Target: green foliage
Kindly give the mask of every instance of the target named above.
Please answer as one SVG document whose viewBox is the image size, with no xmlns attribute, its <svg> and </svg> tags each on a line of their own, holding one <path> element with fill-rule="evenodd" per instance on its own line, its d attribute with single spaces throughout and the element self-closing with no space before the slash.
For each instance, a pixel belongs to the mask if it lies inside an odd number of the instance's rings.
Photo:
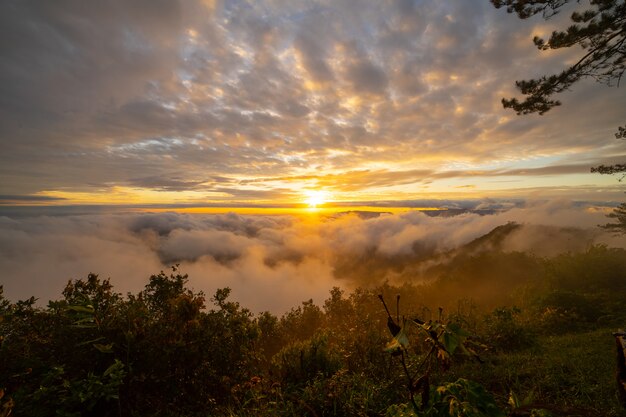
<svg viewBox="0 0 626 417">
<path fill-rule="evenodd" d="M 293 384 L 305 383 L 319 375 L 329 377 L 339 370 L 341 366 L 341 361 L 337 354 L 329 344 L 328 336 L 324 334 L 316 334 L 312 338 L 305 341 L 295 341 L 286 345 L 274 358 L 274 363 L 278 370 L 281 381 Z"/>
<path fill-rule="evenodd" d="M 504 417 L 504 413 L 499 408 L 496 404 L 492 395 L 487 392 L 482 385 L 476 383 L 465 379 L 460 379 L 454 382 L 445 384 L 434 389 L 431 396 L 432 400 L 427 408 L 423 412 L 422 416 L 453 417 Z"/>
<path fill-rule="evenodd" d="M 259 348 L 266 361 L 270 361 L 273 356 L 281 349 L 284 344 L 282 329 L 280 326 L 278 318 L 267 311 L 258 315 L 256 319 L 256 323 L 259 333 Z"/>
<path fill-rule="evenodd" d="M 532 395 L 520 401 L 519 397 L 512 391 L 511 391 L 509 395 L 508 403 L 512 410 L 515 411 L 525 408 L 529 417 L 552 417 L 552 413 L 547 410 L 543 409 L 534 408 L 530 405 L 532 401 Z"/>
<path fill-rule="evenodd" d="M 450 300 L 471 299 L 488 309 L 507 304 L 512 303 L 516 288 L 536 285 L 544 270 L 544 266 L 541 260 L 532 254 L 519 252 L 505 252 L 494 250 L 490 250 L 473 254 L 458 256 L 431 272 L 441 278 L 433 284 L 434 297 L 442 305 L 450 304 Z"/>
<path fill-rule="evenodd" d="M 395 322 L 389 311 L 383 296 L 378 295 L 388 315 L 388 328 L 393 338 L 384 349 L 399 359 L 406 377 L 410 403 L 416 416 L 498 416 L 503 415 L 491 397 L 479 384 L 460 378 L 456 383 L 445 383 L 433 389 L 430 383 L 431 374 L 441 368 L 444 372 L 449 369 L 452 357 L 457 351 L 482 361 L 474 350 L 468 333 L 455 323 L 447 323 L 442 320 L 442 308 L 438 320 L 425 322 L 417 318 L 410 320 L 403 319 L 402 326 Z M 417 328 L 418 334 L 425 337 L 425 344 L 423 352 L 417 352 L 417 364 L 412 366 L 414 354 L 409 350 L 410 341 L 407 332 L 407 324 L 412 324 Z M 387 415 L 406 415 L 406 408 L 387 408 Z M 396 300 L 398 312 L 400 299 L 399 295 Z M 420 394 L 419 398 L 414 394 Z"/>
<path fill-rule="evenodd" d="M 575 254 L 571 253 L 562 254 L 546 262 L 547 277 L 552 288 L 558 290 L 574 291 L 580 293 L 597 292 L 622 292 L 626 290 L 626 250 L 617 248 L 609 248 L 603 245 L 590 246 L 585 252 Z"/>
<path fill-rule="evenodd" d="M 617 399 L 615 381 L 615 346 L 611 332 L 615 329 L 604 327 L 590 331 L 585 330 L 559 334 L 538 334 L 536 345 L 527 349 L 504 352 L 495 352 L 487 357 L 484 365 L 471 362 L 460 363 L 453 369 L 455 375 L 472 375 L 472 379 L 482 384 L 492 392 L 503 408 L 510 398 L 511 391 L 523 398 L 514 408 L 521 408 L 519 415 L 528 415 L 532 409 L 545 409 L 555 416 L 568 416 L 572 415 L 614 417 L 623 416 L 625 411 Z"/>
<path fill-rule="evenodd" d="M 257 366 L 256 345 L 258 330 L 250 312 L 227 300 L 230 290 L 219 290 L 214 299 L 217 308 L 206 312 L 203 294 L 185 288 L 187 277 L 174 270 L 172 275 L 161 273 L 151 277 L 145 289 L 137 295 L 129 294 L 126 299 L 113 292 L 108 280 L 102 281 L 91 273 L 85 281 L 79 280 L 68 283 L 62 301 L 50 302 L 46 310 L 34 308 L 34 299 L 12 305 L 3 304 L 3 340 L 0 358 L 0 375 L 15 402 L 15 414 L 20 415 L 46 415 L 32 410 L 53 410 L 51 399 L 67 397 L 67 412 L 103 409 L 94 405 L 112 397 L 111 389 L 119 388 L 120 407 L 127 410 L 164 409 L 172 408 L 190 413 L 206 411 L 207 407 L 230 399 L 232 386 L 248 379 Z M 114 415 L 116 408 L 107 407 L 99 415 Z M 110 365 L 112 361 L 119 369 Z"/>
<path fill-rule="evenodd" d="M 39 388 L 25 398 L 25 402 L 19 411 L 27 415 L 36 416 L 77 417 L 84 415 L 104 415 L 101 410 L 108 408 L 117 408 L 117 402 L 119 398 L 119 391 L 126 374 L 122 361 L 116 360 L 100 376 L 89 371 L 85 377 L 70 377 L 65 371 L 63 366 L 52 367 L 49 371 L 44 374 Z"/>
<path fill-rule="evenodd" d="M 432 388 L 428 405 L 420 409 L 416 409 L 407 404 L 394 405 L 388 408 L 385 415 L 387 417 L 407 417 L 411 416 L 420 417 L 504 417 L 505 415 L 497 405 L 492 395 L 485 390 L 483 386 L 474 382 L 461 378 L 454 382 L 446 383 L 440 386 Z"/>
<path fill-rule="evenodd" d="M 255 345 L 258 335 L 258 330 L 249 311 L 240 307 L 238 303 L 228 301 L 230 289 L 219 289 L 213 298 L 216 308 L 205 312 L 204 296 L 185 288 L 187 277 L 179 274 L 166 275 L 162 273 L 151 277 L 146 289 L 136 297 L 131 297 L 122 312 L 121 322 L 128 326 L 123 334 L 118 335 L 125 355 L 133 371 L 129 379 L 129 389 L 135 394 L 131 399 L 135 408 L 152 407 L 156 404 L 194 412 L 205 409 L 207 404 L 219 404 L 229 399 L 232 387 L 251 378 L 256 370 L 256 357 Z"/>
<path fill-rule="evenodd" d="M 281 318 L 281 326 L 284 330 L 288 339 L 291 340 L 305 340 L 311 338 L 322 325 L 323 323 L 323 315 L 322 311 L 318 306 L 314 304 L 311 298 L 310 300 L 303 302 L 302 305 L 296 308 L 292 308 L 288 313 Z"/>
<path fill-rule="evenodd" d="M 151 276 L 142 292 L 123 296 L 115 292 L 109 282 L 91 273 L 85 280 L 69 281 L 61 299 L 39 308 L 34 297 L 13 303 L 0 296 L 0 416 L 74 415 L 95 416 L 132 415 L 328 416 L 351 415 L 450 415 L 488 413 L 492 403 L 505 410 L 512 390 L 532 399 L 512 407 L 539 415 L 537 402 L 550 403 L 554 416 L 569 408 L 594 410 L 586 415 L 618 416 L 614 399 L 612 341 L 594 340 L 611 332 L 580 333 L 609 321 L 626 320 L 623 310 L 625 250 L 595 246 L 582 253 L 574 253 L 543 260 L 525 254 L 479 253 L 451 260 L 438 279 L 426 285 L 408 284 L 396 287 L 387 284 L 375 289 L 357 289 L 348 295 L 335 287 L 320 308 L 310 300 L 278 317 L 266 312 L 255 316 L 230 298 L 232 292 L 227 288 L 217 290 L 206 306 L 204 295 L 187 288 L 187 277 L 176 270 Z M 376 294 L 391 294 L 403 300 L 403 318 L 398 305 L 386 316 Z M 450 315 L 431 307 L 433 303 L 447 298 L 454 307 Z M 499 291 L 510 294 L 501 305 L 510 305 L 491 310 Z M 408 404 L 397 404 L 409 395 Z M 478 388 L 467 377 L 486 388 Z"/>
<path fill-rule="evenodd" d="M 65 305 L 71 310 L 90 314 L 94 318 L 93 322 L 97 325 L 102 325 L 105 320 L 109 319 L 114 310 L 121 301 L 121 296 L 114 292 L 109 280 L 100 280 L 97 274 L 89 274 L 86 280 L 69 281 L 63 292 Z"/>
<path fill-rule="evenodd" d="M 418 417 L 415 410 L 410 403 L 403 403 L 401 404 L 394 404 L 387 408 L 385 415 L 385 417 Z"/>
<path fill-rule="evenodd" d="M 486 317 L 484 321 L 485 325 L 484 335 L 486 343 L 488 343 L 490 347 L 500 351 L 507 351 L 525 349 L 536 344 L 536 333 L 531 325 L 521 320 L 521 309 L 514 307 L 501 307 L 496 309 Z"/>
<path fill-rule="evenodd" d="M 572 321 L 569 323 L 561 322 L 560 325 L 566 329 L 572 329 L 584 323 L 595 323 L 598 318 L 603 315 L 602 307 L 596 301 L 595 297 L 574 292 L 566 291 L 555 291 L 547 294 L 537 301 L 545 314 L 549 312 L 560 315 L 563 319 Z M 555 327 L 545 323 L 552 331 L 556 330 Z"/>
<path fill-rule="evenodd" d="M 389 392 L 390 387 L 382 381 L 369 378 L 359 373 L 352 373 L 345 369 L 342 369 L 327 378 L 319 376 L 310 382 L 300 393 L 300 400 L 316 413 L 314 415 L 352 416 L 381 415 L 394 393 Z"/>
</svg>

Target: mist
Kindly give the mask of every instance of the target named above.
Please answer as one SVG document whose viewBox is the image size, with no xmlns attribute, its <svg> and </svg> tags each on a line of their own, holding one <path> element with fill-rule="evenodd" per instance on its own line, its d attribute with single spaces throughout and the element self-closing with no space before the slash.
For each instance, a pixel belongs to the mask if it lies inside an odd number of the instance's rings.
<svg viewBox="0 0 626 417">
<path fill-rule="evenodd" d="M 626 239 L 609 235 L 596 226 L 607 222 L 604 211 L 566 201 L 537 202 L 490 215 L 467 213 L 449 217 L 430 216 L 420 211 L 363 217 L 356 213 L 331 216 L 285 216 L 222 214 L 140 213 L 25 217 L 19 218 L 0 217 L 0 265 L 5 295 L 13 300 L 35 296 L 43 303 L 50 299 L 57 299 L 68 280 L 85 278 L 90 271 L 110 280 L 118 292 L 137 292 L 143 288 L 149 276 L 178 263 L 182 272 L 189 274 L 189 286 L 210 296 L 217 288 L 230 287 L 234 298 L 253 311 L 283 312 L 305 300 L 323 301 L 334 285 L 348 290 L 360 286 L 370 287 L 386 282 L 421 282 L 431 278 L 427 272 L 434 264 L 444 263 L 458 250 L 500 226 L 513 221 L 520 225 L 496 241 L 483 242 L 472 250 L 498 249 L 507 252 L 530 252 L 542 257 L 583 250 L 595 243 L 624 247 Z"/>
</svg>

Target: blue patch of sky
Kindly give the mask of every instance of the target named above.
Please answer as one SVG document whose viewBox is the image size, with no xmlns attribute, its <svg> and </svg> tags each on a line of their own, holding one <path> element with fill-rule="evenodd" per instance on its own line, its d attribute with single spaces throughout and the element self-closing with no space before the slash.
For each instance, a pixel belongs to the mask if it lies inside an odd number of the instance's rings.
<svg viewBox="0 0 626 417">
<path fill-rule="evenodd" d="M 533 157 L 523 158 L 516 160 L 500 160 L 483 164 L 476 165 L 464 164 L 456 164 L 454 168 L 459 169 L 467 168 L 474 170 L 499 170 L 504 169 L 508 170 L 521 169 L 528 169 L 539 168 L 557 165 L 564 162 L 564 156 L 531 156 Z"/>
<path fill-rule="evenodd" d="M 107 147 L 108 151 L 114 153 L 139 153 L 159 151 L 167 151 L 184 146 L 186 142 L 180 138 L 167 138 L 152 138 L 136 142 Z"/>
</svg>

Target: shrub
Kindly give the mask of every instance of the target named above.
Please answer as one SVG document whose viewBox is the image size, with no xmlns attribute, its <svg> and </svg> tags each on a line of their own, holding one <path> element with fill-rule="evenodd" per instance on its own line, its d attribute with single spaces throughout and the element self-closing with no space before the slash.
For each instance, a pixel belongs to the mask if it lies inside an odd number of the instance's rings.
<svg viewBox="0 0 626 417">
<path fill-rule="evenodd" d="M 431 388 L 430 395 L 430 400 L 427 406 L 421 409 L 416 409 L 409 404 L 402 404 L 389 407 L 386 412 L 386 417 L 504 417 L 505 415 L 502 410 L 498 407 L 492 395 L 485 390 L 483 386 L 475 382 L 461 378 L 454 382 L 446 383 L 440 386 Z"/>
<path fill-rule="evenodd" d="M 524 323 L 521 318 L 521 309 L 514 307 L 499 307 L 485 317 L 484 324 L 485 328 L 484 333 L 485 342 L 488 346 L 501 351 L 508 351 L 526 348 L 532 346 L 536 343 L 536 333 L 528 323 Z"/>
<path fill-rule="evenodd" d="M 329 345 L 327 335 L 323 333 L 317 333 L 312 338 L 305 341 L 293 342 L 284 347 L 273 359 L 273 363 L 277 368 L 280 380 L 290 384 L 303 384 L 314 379 L 318 375 L 329 377 L 339 370 L 341 366 L 341 361 L 338 355 Z"/>
</svg>

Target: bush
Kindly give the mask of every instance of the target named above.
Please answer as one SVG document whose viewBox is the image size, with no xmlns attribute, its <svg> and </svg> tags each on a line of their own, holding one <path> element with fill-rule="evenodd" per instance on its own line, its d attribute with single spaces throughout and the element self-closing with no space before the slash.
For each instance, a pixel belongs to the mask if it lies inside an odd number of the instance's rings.
<svg viewBox="0 0 626 417">
<path fill-rule="evenodd" d="M 431 388 L 429 404 L 419 409 L 415 409 L 409 404 L 394 405 L 388 408 L 386 412 L 386 417 L 500 417 L 505 417 L 504 413 L 497 405 L 492 395 L 485 390 L 483 386 L 472 381 L 461 378 L 454 382 L 446 383 L 440 386 Z"/>
<path fill-rule="evenodd" d="M 544 332 L 555 334 L 561 334 L 566 332 L 579 330 L 597 322 L 601 317 L 606 315 L 604 309 L 605 304 L 598 295 L 581 294 L 568 291 L 560 291 L 556 290 L 549 293 L 539 298 L 536 302 L 537 309 L 539 310 L 538 321 L 539 329 Z"/>
<path fill-rule="evenodd" d="M 106 411 L 119 409 L 119 392 L 126 374 L 124 366 L 119 360 L 115 360 L 113 364 L 100 375 L 89 372 L 83 377 L 73 378 L 67 375 L 63 367 L 54 367 L 44 374 L 39 388 L 25 397 L 19 409 L 20 413 L 31 416 L 79 417 L 84 415 L 95 416 L 102 416 L 110 414 Z"/>
<path fill-rule="evenodd" d="M 224 404 L 231 400 L 231 388 L 249 379 L 258 369 L 257 341 L 259 332 L 250 312 L 228 299 L 230 289 L 219 289 L 213 299 L 216 308 L 206 311 L 203 294 L 185 288 L 187 276 L 174 273 L 153 275 L 142 292 L 124 298 L 113 292 L 108 280 L 103 281 L 91 273 L 87 279 L 68 283 L 62 301 L 50 302 L 47 309 L 34 308 L 34 299 L 11 304 L 0 298 L 2 342 L 0 346 L 0 380 L 15 404 L 14 415 L 54 415 L 56 408 L 63 415 L 118 415 L 121 408 L 131 415 L 137 410 L 162 410 L 173 409 L 185 414 L 206 413 L 215 405 Z M 119 399 L 119 407 L 103 406 L 103 403 Z"/>
<path fill-rule="evenodd" d="M 501 351 L 508 351 L 526 348 L 532 346 L 536 343 L 536 333 L 528 323 L 524 323 L 521 319 L 521 309 L 514 307 L 501 307 L 495 309 L 492 313 L 486 316 L 484 321 L 485 329 L 484 333 L 485 343 L 496 350 Z"/>
<path fill-rule="evenodd" d="M 280 381 L 290 384 L 304 384 L 318 376 L 329 377 L 339 370 L 341 366 L 341 361 L 338 355 L 329 345 L 327 335 L 323 333 L 317 333 L 312 338 L 305 341 L 293 342 L 284 347 L 274 358 L 273 362 L 277 369 Z"/>
</svg>

